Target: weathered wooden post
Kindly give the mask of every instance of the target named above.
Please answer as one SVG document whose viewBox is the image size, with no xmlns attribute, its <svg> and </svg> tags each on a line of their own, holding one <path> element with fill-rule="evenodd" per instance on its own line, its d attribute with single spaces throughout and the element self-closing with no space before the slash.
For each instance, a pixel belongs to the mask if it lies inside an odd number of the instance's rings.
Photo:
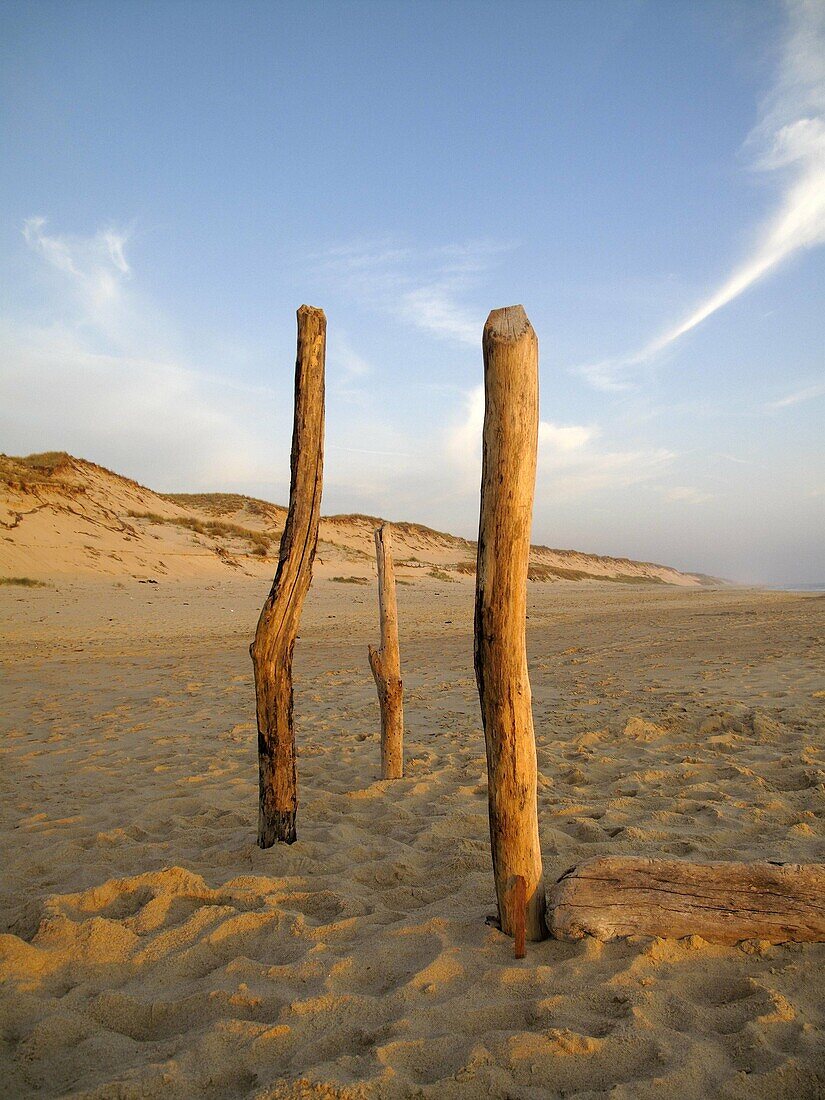
<svg viewBox="0 0 825 1100">
<path fill-rule="evenodd" d="M 288 843 L 295 842 L 297 799 L 292 673 L 293 653 L 302 607 L 311 582 L 312 565 L 317 543 L 322 485 L 324 428 L 324 388 L 326 319 L 323 310 L 304 305 L 297 310 L 298 329 L 289 510 L 280 545 L 279 562 L 272 588 L 263 606 L 250 652 L 253 661 L 256 695 L 259 767 L 259 814 L 258 845 L 263 848 L 271 847 L 276 840 Z"/>
<path fill-rule="evenodd" d="M 403 686 L 401 681 L 396 590 L 390 530 L 385 523 L 374 531 L 377 558 L 380 623 L 380 649 L 368 646 L 369 662 L 377 687 L 381 720 L 381 779 L 398 779 L 403 777 Z"/>
<path fill-rule="evenodd" d="M 501 930 L 515 936 L 523 913 L 527 940 L 545 939 L 545 899 L 537 813 L 537 763 L 526 652 L 526 594 L 538 436 L 538 340 L 522 305 L 491 311 L 484 329 L 485 412 L 475 611 L 475 669 L 486 741 L 489 814 L 493 867 Z"/>
</svg>

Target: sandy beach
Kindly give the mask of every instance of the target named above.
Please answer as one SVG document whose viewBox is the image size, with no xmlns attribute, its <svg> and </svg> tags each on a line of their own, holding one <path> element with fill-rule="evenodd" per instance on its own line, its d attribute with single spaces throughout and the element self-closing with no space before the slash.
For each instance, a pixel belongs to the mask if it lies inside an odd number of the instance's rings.
<svg viewBox="0 0 825 1100">
<path fill-rule="evenodd" d="M 538 943 L 517 963 L 509 940 L 484 920 L 495 908 L 487 823 L 484 747 L 472 666 L 472 578 L 415 581 L 398 587 L 406 696 L 406 777 L 393 783 L 378 781 L 378 709 L 365 649 L 378 633 L 375 587 L 318 578 L 310 591 L 296 653 L 295 705 L 299 761 L 298 843 L 262 851 L 256 847 L 257 779 L 252 672 L 247 648 L 268 582 L 259 576 L 201 582 L 62 581 L 46 588 L 1 587 L 3 694 L 0 1095 L 12 1097 L 505 1098 L 817 1098 L 825 1093 L 825 1046 L 822 1038 L 825 947 L 644 939 Z M 823 860 L 823 597 L 813 594 L 560 582 L 529 585 L 528 642 L 538 749 L 541 843 L 548 883 L 588 855 L 640 854 L 712 859 Z"/>
</svg>

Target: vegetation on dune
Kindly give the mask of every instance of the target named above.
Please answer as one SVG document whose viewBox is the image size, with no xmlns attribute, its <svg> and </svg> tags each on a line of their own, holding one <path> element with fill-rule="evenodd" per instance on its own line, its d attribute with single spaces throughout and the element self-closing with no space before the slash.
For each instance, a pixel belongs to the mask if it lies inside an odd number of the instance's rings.
<svg viewBox="0 0 825 1100">
<path fill-rule="evenodd" d="M 25 457 L 0 455 L 0 481 L 14 490 L 21 492 L 31 491 L 46 484 L 65 489 L 71 488 L 72 492 L 84 491 L 85 487 L 72 485 L 60 478 L 54 476 L 55 472 L 70 460 L 70 456 L 63 452 L 46 452 Z"/>
<path fill-rule="evenodd" d="M 2 576 L 0 579 L 0 586 L 19 586 L 32 588 L 35 587 L 48 587 L 47 583 L 28 577 L 10 577 Z"/>
<path fill-rule="evenodd" d="M 14 489 L 25 492 L 40 486 L 67 491 L 74 495 L 85 493 L 88 487 L 80 478 L 89 472 L 103 474 L 119 482 L 144 492 L 152 492 L 134 480 L 88 460 L 77 458 L 64 451 L 50 451 L 21 456 L 10 456 L 0 453 L 0 481 Z M 58 471 L 67 473 L 68 477 L 55 476 Z"/>
<path fill-rule="evenodd" d="M 150 512 L 138 512 L 130 510 L 127 514 L 130 518 L 146 520 L 151 523 L 181 527 L 189 530 L 196 534 L 213 538 L 235 537 L 250 544 L 250 550 L 257 555 L 264 556 L 268 553 L 272 542 L 272 536 L 265 532 L 257 531 L 237 524 L 216 520 L 202 520 L 193 516 L 165 516 Z"/>
<path fill-rule="evenodd" d="M 642 575 L 618 574 L 615 576 L 609 576 L 602 579 L 616 583 L 627 584 L 668 584 L 663 578 L 653 575 Z"/>
<path fill-rule="evenodd" d="M 559 579 L 563 580 L 578 581 L 586 579 L 593 579 L 593 575 L 581 570 L 536 563 L 529 566 L 528 573 L 528 580 L 539 582 Z"/>
<path fill-rule="evenodd" d="M 455 583 L 454 578 L 447 572 L 437 567 L 432 567 L 427 574 L 433 579 Z"/>
<path fill-rule="evenodd" d="M 331 578 L 333 582 L 342 583 L 364 585 L 371 584 L 370 579 L 356 576 L 338 576 Z"/>
<path fill-rule="evenodd" d="M 181 507 L 204 511 L 217 515 L 224 515 L 244 510 L 250 514 L 264 519 L 275 518 L 282 522 L 287 510 L 281 506 L 242 494 L 234 493 L 209 493 L 199 494 L 177 493 L 175 494 L 158 494 L 163 500 Z"/>
<path fill-rule="evenodd" d="M 71 457 L 67 452 L 59 451 L 49 451 L 51 452 L 36 453 L 17 459 L 22 463 L 32 468 L 48 470 L 51 471 L 71 461 Z"/>
<path fill-rule="evenodd" d="M 359 548 L 349 546 L 345 544 L 332 542 L 319 538 L 317 546 L 317 552 L 319 556 L 323 554 L 334 553 L 339 553 L 348 561 L 354 562 L 366 560 L 372 562 L 375 556 Z"/>
<path fill-rule="evenodd" d="M 372 529 L 386 523 L 390 525 L 395 534 L 412 538 L 424 539 L 431 543 L 449 547 L 464 546 L 475 549 L 475 543 L 461 537 L 438 531 L 425 525 L 406 521 L 394 522 L 370 515 L 355 513 L 323 517 L 323 522 L 338 526 L 353 525 L 366 525 Z"/>
<path fill-rule="evenodd" d="M 528 571 L 528 578 L 533 581 L 540 582 L 558 579 L 572 581 L 592 580 L 626 584 L 665 584 L 668 583 L 658 576 L 629 574 L 621 573 L 614 575 L 602 575 L 581 570 L 543 564 L 531 564 Z"/>
</svg>

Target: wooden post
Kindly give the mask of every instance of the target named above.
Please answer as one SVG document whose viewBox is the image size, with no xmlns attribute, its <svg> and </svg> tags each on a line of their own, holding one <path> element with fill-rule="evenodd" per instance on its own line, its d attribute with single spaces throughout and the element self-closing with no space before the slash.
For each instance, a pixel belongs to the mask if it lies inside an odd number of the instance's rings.
<svg viewBox="0 0 825 1100">
<path fill-rule="evenodd" d="M 368 649 L 369 661 L 377 687 L 381 719 L 381 779 L 398 779 L 403 777 L 403 686 L 401 681 L 396 590 L 390 532 L 389 526 L 385 524 L 374 531 L 377 561 L 380 622 L 380 648 L 376 650 L 371 644 Z"/>
<path fill-rule="evenodd" d="M 297 790 L 293 714 L 292 658 L 302 607 L 311 582 L 312 565 L 317 543 L 322 485 L 324 426 L 324 386 L 326 319 L 323 310 L 304 305 L 297 312 L 298 329 L 289 510 L 280 545 L 279 562 L 272 588 L 263 606 L 250 650 L 255 678 L 259 766 L 259 814 L 258 845 L 263 848 L 271 847 L 276 840 L 292 844 L 296 839 Z"/>
<path fill-rule="evenodd" d="M 514 902 L 515 927 L 514 932 L 515 943 L 514 948 L 514 955 L 517 960 L 525 958 L 525 943 L 526 885 L 524 877 L 520 875 L 515 877 L 514 890 L 515 895 Z"/>
<path fill-rule="evenodd" d="M 718 862 L 700 863 L 680 860 L 617 856 L 591 858 L 564 874 L 550 891 L 550 927 L 555 938 L 576 939 L 589 935 L 605 940 L 634 934 L 677 938 L 695 934 L 710 942 L 734 943 L 748 938 L 777 942 L 825 941 L 825 865 Z"/>
<path fill-rule="evenodd" d="M 488 796 L 492 857 L 500 925 L 506 934 L 515 936 L 526 896 L 525 927 L 527 940 L 545 939 L 545 899 L 537 815 L 537 763 L 526 652 L 526 590 L 537 452 L 538 416 L 538 339 L 521 305 L 491 311 L 484 329 L 485 410 L 475 612 L 475 667 L 485 736 L 488 772 Z M 515 889 L 517 875 L 524 877 L 525 893 Z"/>
</svg>

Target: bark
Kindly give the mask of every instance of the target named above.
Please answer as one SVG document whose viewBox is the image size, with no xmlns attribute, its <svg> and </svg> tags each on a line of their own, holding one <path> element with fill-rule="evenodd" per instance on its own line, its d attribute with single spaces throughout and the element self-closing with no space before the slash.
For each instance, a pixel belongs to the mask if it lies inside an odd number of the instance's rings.
<svg viewBox="0 0 825 1100">
<path fill-rule="evenodd" d="M 400 669 L 397 604 L 390 530 L 386 523 L 374 531 L 377 558 L 380 625 L 380 649 L 375 649 L 371 644 L 368 649 L 369 661 L 377 688 L 381 720 L 381 779 L 398 779 L 403 777 L 403 688 Z"/>
<path fill-rule="evenodd" d="M 520 875 L 515 878 L 513 890 L 515 895 L 514 900 L 515 927 L 514 934 L 514 954 L 516 959 L 521 959 L 525 957 L 525 946 L 526 930 L 525 926 L 526 906 L 526 885 L 524 877 Z"/>
<path fill-rule="evenodd" d="M 521 916 L 514 886 L 517 875 L 525 879 L 526 905 L 524 915 L 527 940 L 545 938 L 545 900 L 537 814 L 537 763 L 526 652 L 526 594 L 537 450 L 538 416 L 538 339 L 521 305 L 492 311 L 484 328 L 485 410 L 475 613 L 475 667 L 486 743 L 491 847 L 500 926 L 505 933 L 514 936 Z"/>
<path fill-rule="evenodd" d="M 568 871 L 550 891 L 549 926 L 554 937 L 574 940 L 588 934 L 604 940 L 635 934 L 668 937 L 695 935 L 712 942 L 734 943 L 744 939 L 757 939 L 777 943 L 791 941 L 825 941 L 825 865 L 717 862 L 704 863 L 634 857 L 596 857 Z"/>
<path fill-rule="evenodd" d="M 251 650 L 255 678 L 259 766 L 259 819 L 258 844 L 263 848 L 271 847 L 276 840 L 291 843 L 296 840 L 297 785 L 293 715 L 292 663 L 301 612 L 311 581 L 312 567 L 317 543 L 322 485 L 324 426 L 324 384 L 326 320 L 323 310 L 303 305 L 297 312 L 298 329 L 289 511 L 281 541 L 276 577 L 262 609 Z"/>
</svg>

